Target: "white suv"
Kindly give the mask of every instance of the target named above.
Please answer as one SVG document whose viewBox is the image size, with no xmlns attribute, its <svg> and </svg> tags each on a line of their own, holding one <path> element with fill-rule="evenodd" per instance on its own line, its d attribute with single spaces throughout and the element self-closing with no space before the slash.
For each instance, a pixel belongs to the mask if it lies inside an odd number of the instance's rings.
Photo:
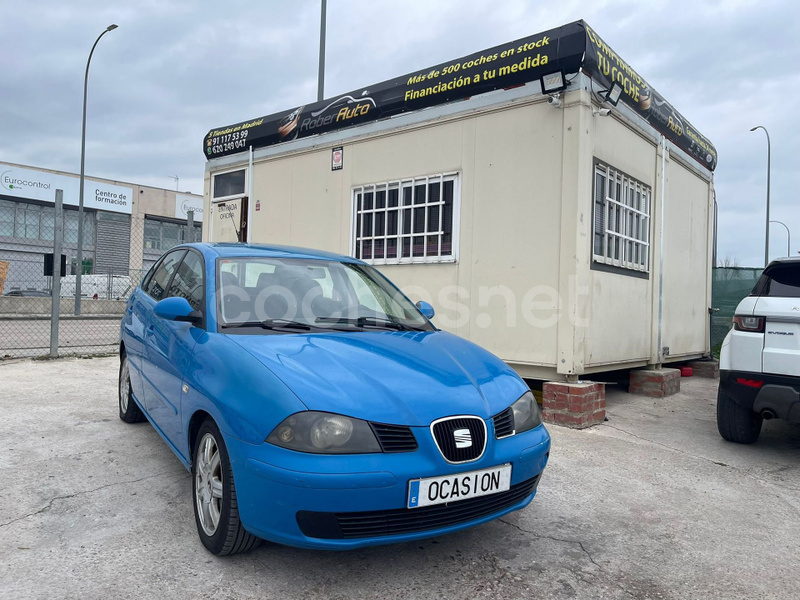
<svg viewBox="0 0 800 600">
<path fill-rule="evenodd" d="M 733 327 L 723 342 L 720 359 L 720 378 L 717 407 L 717 421 L 720 434 L 725 440 L 741 443 L 754 443 L 759 436 L 763 419 L 779 418 L 800 424 L 800 258 L 786 258 L 772 261 L 767 267 L 750 295 L 740 302 L 735 312 Z"/>
</svg>

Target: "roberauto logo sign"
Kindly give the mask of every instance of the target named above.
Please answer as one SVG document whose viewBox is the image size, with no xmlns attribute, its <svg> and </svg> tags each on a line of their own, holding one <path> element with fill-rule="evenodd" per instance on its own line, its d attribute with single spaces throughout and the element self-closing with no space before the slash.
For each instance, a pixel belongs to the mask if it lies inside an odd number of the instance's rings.
<svg viewBox="0 0 800 600">
<path fill-rule="evenodd" d="M 376 101 L 368 95 L 366 89 L 359 98 L 348 95 L 341 96 L 319 110 L 311 112 L 309 116 L 301 122 L 299 130 L 301 133 L 336 123 L 346 123 L 353 119 L 368 114 L 370 110 L 376 108 Z M 295 118 L 295 124 L 300 115 L 298 113 Z M 294 111 L 290 116 L 295 115 Z"/>
</svg>

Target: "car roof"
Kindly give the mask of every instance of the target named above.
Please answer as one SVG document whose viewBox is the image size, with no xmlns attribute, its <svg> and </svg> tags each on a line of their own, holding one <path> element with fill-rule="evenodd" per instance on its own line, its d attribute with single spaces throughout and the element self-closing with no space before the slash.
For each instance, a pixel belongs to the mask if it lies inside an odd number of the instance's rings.
<svg viewBox="0 0 800 600">
<path fill-rule="evenodd" d="M 205 254 L 213 254 L 219 257 L 255 257 L 290 258 L 314 259 L 365 264 L 361 261 L 347 256 L 315 249 L 280 245 L 265 244 L 215 242 L 217 243 L 200 243 L 184 244 L 179 247 L 192 247 L 198 249 Z"/>
<path fill-rule="evenodd" d="M 771 266 L 781 264 L 800 264 L 800 256 L 798 257 L 785 257 L 773 259 L 768 266 Z"/>
</svg>

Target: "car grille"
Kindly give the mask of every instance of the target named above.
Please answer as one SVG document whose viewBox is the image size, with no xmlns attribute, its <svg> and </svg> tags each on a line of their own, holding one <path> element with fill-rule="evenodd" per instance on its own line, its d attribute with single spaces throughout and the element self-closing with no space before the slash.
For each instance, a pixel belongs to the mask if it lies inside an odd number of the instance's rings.
<svg viewBox="0 0 800 600">
<path fill-rule="evenodd" d="M 514 421 L 513 410 L 510 406 L 509 408 L 495 416 L 493 419 L 495 433 L 495 437 L 499 439 L 513 435 L 514 431 Z"/>
<path fill-rule="evenodd" d="M 441 453 L 448 462 L 455 463 L 461 463 L 475 460 L 482 456 L 486 445 L 486 426 L 483 420 L 477 417 L 451 417 L 434 422 L 431 428 L 436 443 Z M 464 430 L 468 431 L 468 435 L 463 434 Z M 460 441 L 456 439 L 458 433 Z M 463 445 L 469 443 L 468 447 Z"/>
<path fill-rule="evenodd" d="M 540 476 L 530 479 L 511 486 L 507 491 L 480 497 L 443 504 L 411 509 L 398 509 L 379 511 L 340 513 L 328 513 L 304 511 L 297 512 L 297 521 L 303 534 L 309 537 L 328 539 L 360 538 L 403 534 L 436 529 L 471 521 L 497 513 L 514 505 L 528 497 L 534 491 Z"/>
<path fill-rule="evenodd" d="M 417 442 L 410 428 L 406 426 L 393 425 L 374 423 L 370 423 L 383 452 L 389 453 L 404 452 L 411 452 L 417 450 L 418 446 Z"/>
</svg>

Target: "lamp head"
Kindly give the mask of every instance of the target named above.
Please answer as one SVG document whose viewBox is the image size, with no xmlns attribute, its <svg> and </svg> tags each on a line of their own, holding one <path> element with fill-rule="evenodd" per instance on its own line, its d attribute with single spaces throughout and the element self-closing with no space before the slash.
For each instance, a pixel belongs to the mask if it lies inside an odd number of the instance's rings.
<svg viewBox="0 0 800 600">
<path fill-rule="evenodd" d="M 760 128 L 762 126 L 757 126 L 750 129 L 751 132 L 756 130 Z"/>
<path fill-rule="evenodd" d="M 566 89 L 567 85 L 563 70 L 559 70 L 552 73 L 545 75 L 540 78 L 543 93 L 548 94 L 557 93 Z"/>
<path fill-rule="evenodd" d="M 107 27 L 106 31 L 111 31 L 119 27 L 118 26 L 117 24 L 112 24 Z"/>
<path fill-rule="evenodd" d="M 604 101 L 616 107 L 623 91 L 622 86 L 618 82 L 614 82 L 611 88 L 606 92 L 604 97 Z"/>
</svg>

